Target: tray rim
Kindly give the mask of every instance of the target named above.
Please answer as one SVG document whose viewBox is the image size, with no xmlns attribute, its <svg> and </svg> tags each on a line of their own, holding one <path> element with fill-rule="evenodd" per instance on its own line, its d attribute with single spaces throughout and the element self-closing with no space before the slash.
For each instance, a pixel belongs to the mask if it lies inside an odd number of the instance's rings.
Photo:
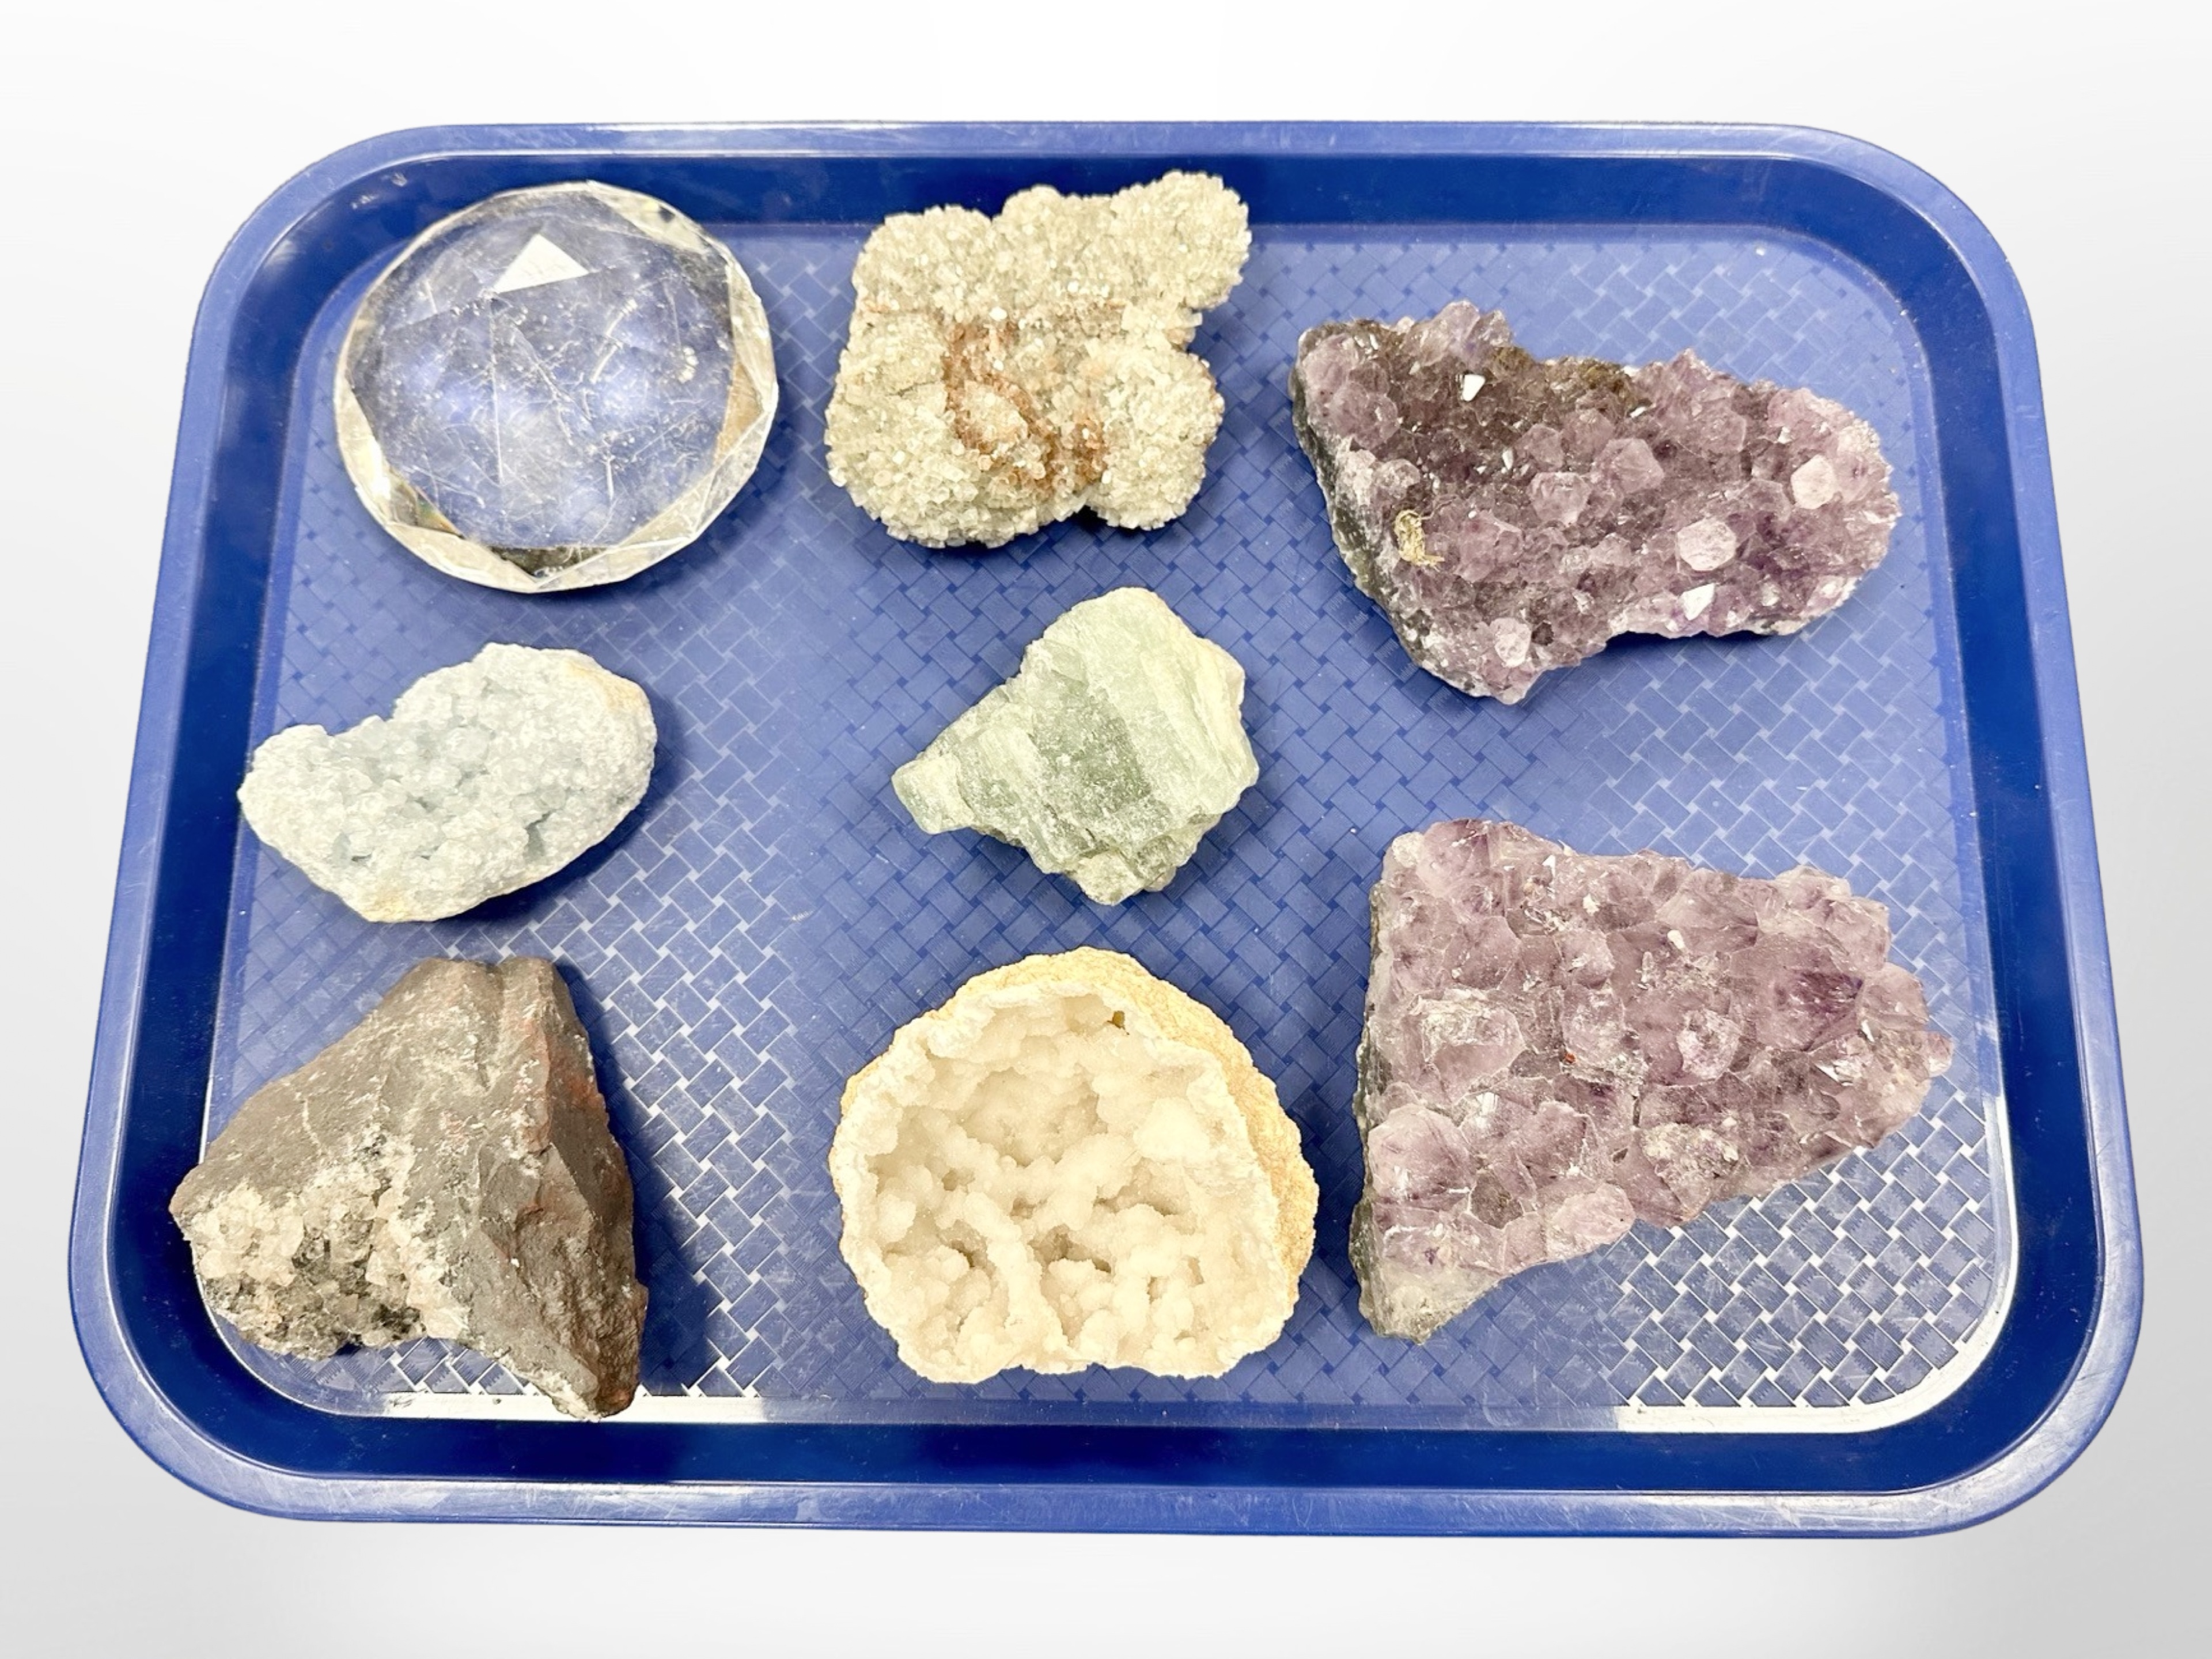
<svg viewBox="0 0 2212 1659">
<path fill-rule="evenodd" d="M 1871 143 L 1813 129 L 1757 125 L 1323 123 L 933 124 L 438 126 L 394 131 L 337 151 L 293 176 L 246 222 L 216 263 L 195 319 L 125 818 L 71 1237 L 70 1285 L 80 1346 L 108 1407 L 151 1457 L 191 1486 L 241 1507 L 289 1516 L 1308 1532 L 1917 1533 L 1964 1525 L 2008 1509 L 2053 1480 L 2092 1438 L 2117 1398 L 2140 1323 L 2142 1265 L 2084 751 L 2033 338 L 2024 297 L 1996 240 L 1957 198 L 1925 172 Z M 462 155 L 560 160 L 1082 157 L 1093 159 L 1198 153 L 1285 157 L 1390 154 L 1474 161 L 1516 157 L 1811 162 L 1884 193 L 1935 230 L 1988 311 L 2003 402 L 2048 819 L 2052 840 L 2102 1273 L 2087 1336 L 2064 1383 L 2028 1431 L 1978 1468 L 1934 1486 L 1895 1492 L 1691 1492 L 1066 1482 L 655 1482 L 319 1475 L 243 1455 L 164 1395 L 136 1357 L 123 1323 L 108 1244 L 127 1094 L 137 1070 L 164 805 L 174 783 L 228 358 L 248 288 L 307 215 L 382 175 Z"/>
</svg>

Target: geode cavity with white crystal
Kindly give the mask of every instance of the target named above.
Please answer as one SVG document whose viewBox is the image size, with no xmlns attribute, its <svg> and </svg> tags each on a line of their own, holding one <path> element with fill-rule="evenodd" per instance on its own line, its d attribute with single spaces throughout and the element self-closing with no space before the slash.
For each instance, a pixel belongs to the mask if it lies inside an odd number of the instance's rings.
<svg viewBox="0 0 2212 1659">
<path fill-rule="evenodd" d="M 630 576 L 695 540 L 749 477 L 759 460 L 778 398 L 767 318 L 745 273 L 726 248 L 667 203 L 633 191 L 584 180 L 503 192 L 436 222 L 409 245 L 363 298 L 343 343 L 334 389 L 338 445 L 358 495 L 380 524 L 412 551 L 447 574 L 512 591 L 538 592 L 604 584 Z"/>
<path fill-rule="evenodd" d="M 1808 390 L 1737 381 L 1689 353 L 1638 369 L 1584 356 L 1538 360 L 1514 343 L 1505 317 L 1459 301 L 1427 320 L 1328 322 L 1304 334 L 1291 379 L 1295 428 L 1321 480 L 1337 544 L 1361 590 L 1380 605 L 1414 662 L 1464 691 L 1517 702 L 1543 672 L 1583 661 L 1619 634 L 1790 634 L 1840 604 L 1885 555 L 1899 508 L 1874 429 L 1843 406 Z"/>
<path fill-rule="evenodd" d="M 1951 1056 L 1949 1040 L 1929 1026 L 1919 981 L 1890 960 L 1887 912 L 1834 878 L 1802 866 L 1771 880 L 1733 876 L 1657 854 L 1585 856 L 1510 823 L 1471 819 L 1442 823 L 1393 842 L 1372 897 L 1373 954 L 1355 1100 L 1367 1169 L 1350 1244 L 1366 1317 L 1382 1334 L 1423 1340 L 1506 1276 L 1616 1241 L 1638 1220 L 1680 1226 L 1721 1199 L 1760 1196 L 1854 1148 L 1871 1146 L 1912 1117 Z"/>
<path fill-rule="evenodd" d="M 910 1022 L 846 1086 L 829 1165 L 844 1217 L 840 1249 L 860 1284 L 870 1315 L 894 1335 L 902 1362 L 932 1381 L 974 1382 L 1014 1366 L 1051 1374 L 1111 1364 L 1182 1376 L 1215 1376 L 1277 1338 L 1292 1311 L 1313 1243 L 1317 1187 L 1274 1088 L 1229 1028 L 1208 1009 L 1120 953 L 1081 948 L 1024 960 L 969 979 L 945 1005 Z"/>
</svg>

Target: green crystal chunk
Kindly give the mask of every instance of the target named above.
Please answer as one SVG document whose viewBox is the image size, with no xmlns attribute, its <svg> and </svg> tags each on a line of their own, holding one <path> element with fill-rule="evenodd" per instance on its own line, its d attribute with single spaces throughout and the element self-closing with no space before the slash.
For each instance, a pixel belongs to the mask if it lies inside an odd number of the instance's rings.
<svg viewBox="0 0 2212 1659">
<path fill-rule="evenodd" d="M 1258 767 L 1242 721 L 1244 671 L 1227 652 L 1193 633 L 1154 592 L 1131 586 L 1073 605 L 1025 649 L 1020 671 L 955 720 L 921 755 L 893 774 L 893 790 L 925 832 L 973 829 L 1023 848 L 1044 872 L 1070 876 L 1092 901 L 1115 904 L 1139 891 L 1164 890 L 1203 836 L 1257 779 Z"/>
</svg>

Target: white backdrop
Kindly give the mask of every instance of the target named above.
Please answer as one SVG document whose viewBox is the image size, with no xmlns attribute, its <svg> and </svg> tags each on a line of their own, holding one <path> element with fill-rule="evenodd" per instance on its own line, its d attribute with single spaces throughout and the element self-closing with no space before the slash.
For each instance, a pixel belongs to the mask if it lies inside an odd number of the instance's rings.
<svg viewBox="0 0 2212 1659">
<path fill-rule="evenodd" d="M 1698 1654 L 1757 1646 L 1800 1655 L 2172 1653 L 2202 1626 L 2182 1575 L 2204 1558 L 2208 1442 L 2191 1379 L 2212 1361 L 2200 1281 L 2212 1258 L 2191 1169 L 2212 1157 L 2203 1097 L 2208 720 L 2199 623 L 2212 605 L 2212 467 L 2197 421 L 2206 386 L 2205 9 L 2179 3 L 1733 4 L 1723 0 L 1369 3 L 1328 13 L 1172 0 L 883 6 L 371 1 L 331 8 L 217 3 L 161 9 L 27 7 L 0 33 L 6 229 L 0 233 L 0 538 L 9 913 L 0 1019 L 10 1048 L 1 1286 L 9 1380 L 0 1430 L 0 1641 L 13 1652 L 137 1655 L 461 1653 L 513 1642 L 538 1652 L 1322 1653 L 1361 1645 L 1545 1655 Z M 70 1338 L 62 1257 L 175 416 L 195 301 L 222 243 L 264 194 L 321 154 L 380 130 L 457 121 L 1184 118 L 1758 120 L 1837 128 L 1901 152 L 1958 190 L 2012 256 L 2039 329 L 2100 835 L 2150 1278 L 2146 1333 L 2117 1413 L 2077 1466 L 2021 1510 L 1961 1534 L 1901 1542 L 1161 1539 L 307 1525 L 243 1515 L 185 1489 L 130 1444 L 94 1394 Z"/>
</svg>

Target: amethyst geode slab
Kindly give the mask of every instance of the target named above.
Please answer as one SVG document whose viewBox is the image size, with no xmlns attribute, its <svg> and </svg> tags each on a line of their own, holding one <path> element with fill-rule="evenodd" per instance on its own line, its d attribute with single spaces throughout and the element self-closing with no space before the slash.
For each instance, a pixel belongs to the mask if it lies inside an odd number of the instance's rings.
<svg viewBox="0 0 2212 1659">
<path fill-rule="evenodd" d="M 1423 1340 L 1504 1277 L 1612 1243 L 1639 1219 L 1678 1227 L 1719 1200 L 1762 1195 L 1853 1149 L 1871 1146 L 1913 1116 L 1952 1055 L 1950 1041 L 1929 1026 L 1920 981 L 1888 959 L 1888 913 L 1834 877 L 1802 866 L 1769 881 L 1704 869 L 1660 854 L 1585 856 L 1509 823 L 1448 820 L 1392 842 L 1372 897 L 1372 958 L 1355 1101 L 1367 1176 L 1352 1221 L 1351 1247 L 1365 1317 L 1380 1333 Z"/>
<path fill-rule="evenodd" d="M 1381 606 L 1415 663 L 1464 691 L 1516 703 L 1545 672 L 1583 661 L 1619 634 L 1790 634 L 1840 604 L 1885 555 L 1899 509 L 1875 430 L 1848 410 L 1808 390 L 1735 380 L 1689 353 L 1638 369 L 1585 356 L 1538 360 L 1514 343 L 1504 314 L 1457 300 L 1427 320 L 1329 322 L 1303 335 L 1291 378 L 1295 429 L 1320 478 L 1336 541 L 1360 589 Z"/>
</svg>

